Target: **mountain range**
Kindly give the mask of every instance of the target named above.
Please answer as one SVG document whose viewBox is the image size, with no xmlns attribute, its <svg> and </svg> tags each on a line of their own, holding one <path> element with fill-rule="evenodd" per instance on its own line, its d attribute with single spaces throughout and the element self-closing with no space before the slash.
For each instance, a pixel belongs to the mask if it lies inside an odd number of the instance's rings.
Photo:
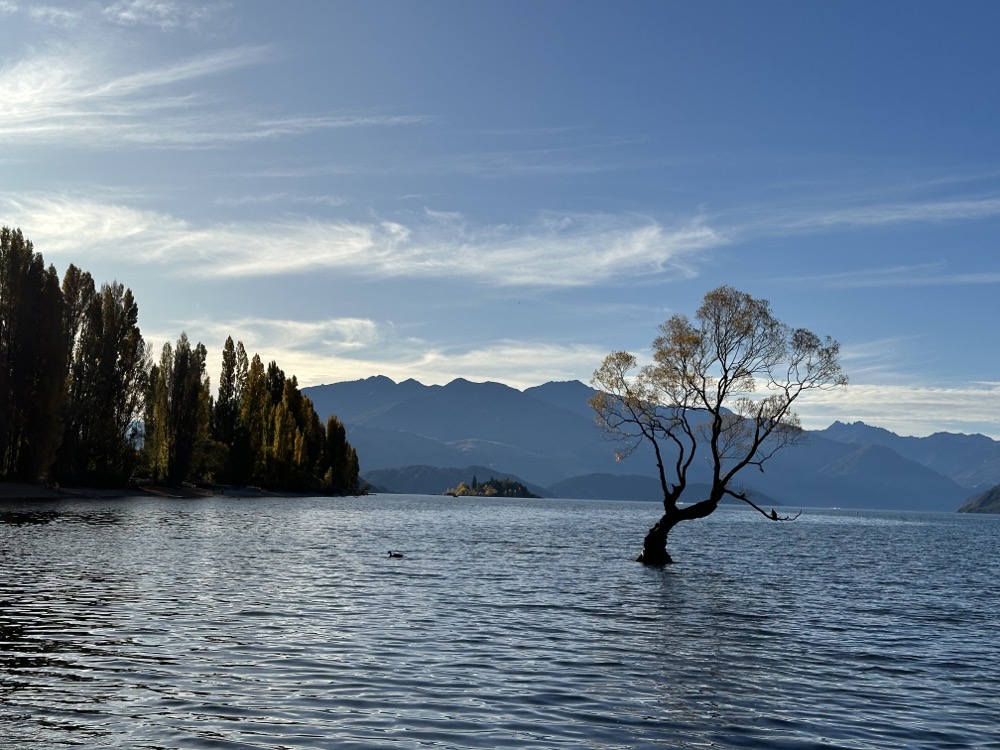
<svg viewBox="0 0 1000 750">
<path fill-rule="evenodd" d="M 422 384 L 412 379 L 397 383 L 383 375 L 365 379 L 304 388 L 321 418 L 336 414 L 345 425 L 348 439 L 358 452 L 363 478 L 375 486 L 393 492 L 439 493 L 461 481 L 486 480 L 490 474 L 519 481 L 538 494 L 550 497 L 661 500 L 652 453 L 644 445 L 623 462 L 615 461 L 615 446 L 596 425 L 588 400 L 595 391 L 579 381 L 551 382 L 521 391 L 502 384 L 457 379 L 443 386 Z M 848 424 L 837 422 L 824 430 L 808 432 L 805 444 L 780 450 L 765 466 L 764 473 L 747 468 L 739 480 L 763 502 L 781 505 L 954 511 L 970 496 L 1000 484 L 1000 443 L 985 436 L 942 433 L 923 438 L 905 437 L 859 422 Z M 692 490 L 709 479 L 705 463 L 698 460 L 691 473 Z"/>
</svg>

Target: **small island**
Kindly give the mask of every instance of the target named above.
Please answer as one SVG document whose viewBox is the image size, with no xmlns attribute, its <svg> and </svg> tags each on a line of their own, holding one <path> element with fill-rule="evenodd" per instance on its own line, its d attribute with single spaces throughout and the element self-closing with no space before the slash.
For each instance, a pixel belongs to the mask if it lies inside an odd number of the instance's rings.
<svg viewBox="0 0 1000 750">
<path fill-rule="evenodd" d="M 460 482 L 458 487 L 446 490 L 443 494 L 455 497 L 477 496 L 482 497 L 506 497 L 529 498 L 540 498 L 541 496 L 531 492 L 521 483 L 508 478 L 498 479 L 491 477 L 488 481 L 480 483 L 474 475 L 471 484 Z"/>
</svg>

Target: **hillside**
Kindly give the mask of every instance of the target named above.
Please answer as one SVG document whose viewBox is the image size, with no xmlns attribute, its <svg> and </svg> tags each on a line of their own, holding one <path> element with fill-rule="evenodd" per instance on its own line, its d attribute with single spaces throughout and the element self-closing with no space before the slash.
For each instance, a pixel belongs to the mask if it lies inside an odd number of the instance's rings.
<svg viewBox="0 0 1000 750">
<path fill-rule="evenodd" d="M 363 477 L 374 485 L 400 492 L 426 492 L 437 494 L 472 477 L 468 470 L 452 467 L 475 467 L 479 476 L 511 476 L 543 496 L 660 499 L 652 454 L 645 445 L 625 462 L 614 461 L 615 446 L 596 425 L 587 401 L 594 391 L 578 381 L 548 383 L 522 391 L 497 383 L 474 383 L 460 378 L 443 386 L 426 386 L 410 379 L 398 384 L 382 376 L 303 389 L 323 418 L 335 412 L 345 424 L 350 442 L 358 451 Z M 809 433 L 806 444 L 779 452 L 763 471 L 745 471 L 740 477 L 745 486 L 782 505 L 955 511 L 968 496 L 968 486 L 958 483 L 988 476 L 994 442 L 982 436 L 943 435 L 925 439 L 901 438 L 883 429 L 837 423 L 826 430 Z M 693 484 L 708 482 L 707 462 L 702 455 L 696 459 L 689 481 Z M 441 471 L 430 480 L 431 469 Z"/>
<path fill-rule="evenodd" d="M 964 504 L 959 508 L 959 512 L 966 513 L 977 513 L 1000 514 L 1000 484 L 988 490 L 973 496 Z"/>
</svg>

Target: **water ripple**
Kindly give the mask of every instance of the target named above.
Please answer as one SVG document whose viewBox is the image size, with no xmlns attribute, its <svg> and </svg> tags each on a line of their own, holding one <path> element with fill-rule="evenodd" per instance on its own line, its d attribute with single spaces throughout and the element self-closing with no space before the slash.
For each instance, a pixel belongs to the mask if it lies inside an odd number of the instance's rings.
<svg viewBox="0 0 1000 750">
<path fill-rule="evenodd" d="M 346 499 L 52 502 L 0 508 L 0 727 L 9 747 L 194 748 L 842 748 L 998 748 L 1000 639 L 994 624 L 1000 577 L 995 554 L 1000 519 L 810 511 L 794 524 L 767 524 L 733 509 L 678 530 L 673 541 L 678 566 L 649 570 L 629 560 L 656 507 L 647 504 L 456 500 L 405 496 Z M 384 549 L 404 547 L 405 559 L 388 559 Z"/>
</svg>

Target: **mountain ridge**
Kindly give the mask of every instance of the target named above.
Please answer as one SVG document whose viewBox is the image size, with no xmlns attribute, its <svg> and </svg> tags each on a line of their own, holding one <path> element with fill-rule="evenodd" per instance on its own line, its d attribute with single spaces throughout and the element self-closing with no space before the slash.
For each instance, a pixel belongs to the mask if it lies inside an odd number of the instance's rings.
<svg viewBox="0 0 1000 750">
<path fill-rule="evenodd" d="M 655 478 L 655 463 L 649 448 L 643 444 L 625 463 L 614 460 L 615 446 L 597 426 L 587 400 L 595 391 L 580 381 L 554 381 L 520 390 L 496 382 L 476 383 L 459 377 L 445 385 L 424 385 L 412 379 L 397 383 L 383 375 L 365 379 L 303 388 L 322 418 L 337 413 L 357 451 L 365 479 L 373 472 L 421 465 L 442 468 L 475 466 L 544 490 L 588 476 L 601 477 L 601 493 L 614 495 L 614 476 L 637 487 L 635 477 Z M 783 505 L 859 507 L 954 511 L 981 485 L 1000 485 L 1000 443 L 982 436 L 940 434 L 927 438 L 903 438 L 881 428 L 837 422 L 824 430 L 810 431 L 805 445 L 782 450 L 766 466 L 766 472 L 746 472 L 738 478 L 746 487 Z M 689 479 L 692 485 L 707 480 L 707 470 L 699 459 Z M 995 468 L 990 462 L 995 450 L 997 461 Z"/>
<path fill-rule="evenodd" d="M 926 437 L 900 436 L 884 428 L 869 425 L 860 421 L 850 423 L 837 421 L 818 433 L 837 441 L 847 443 L 880 445 L 952 479 L 960 486 L 981 491 L 1000 483 L 1000 442 L 983 435 L 938 432 Z"/>
</svg>

